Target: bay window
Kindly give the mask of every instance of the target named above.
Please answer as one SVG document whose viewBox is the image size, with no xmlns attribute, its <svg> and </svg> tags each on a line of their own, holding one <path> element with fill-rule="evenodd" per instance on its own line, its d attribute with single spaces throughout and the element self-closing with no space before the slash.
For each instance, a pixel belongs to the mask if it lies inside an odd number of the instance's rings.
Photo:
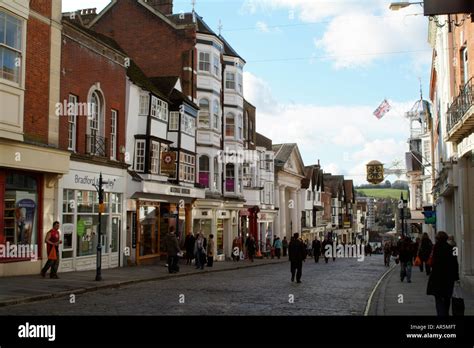
<svg viewBox="0 0 474 348">
<path fill-rule="evenodd" d="M 213 128 L 215 129 L 219 129 L 219 113 L 220 105 L 218 101 L 216 99 L 213 106 Z"/>
<path fill-rule="evenodd" d="M 178 131 L 179 129 L 179 117 L 180 113 L 178 112 L 170 112 L 169 130 L 172 131 Z"/>
<path fill-rule="evenodd" d="M 160 148 L 160 143 L 155 141 L 152 141 L 151 146 L 151 173 L 154 174 L 159 174 L 159 165 L 161 156 L 160 152 L 161 146 Z"/>
<path fill-rule="evenodd" d="M 145 151 L 146 141 L 142 139 L 138 140 L 136 140 L 135 147 L 134 170 L 138 172 L 144 172 L 145 170 Z"/>
</svg>

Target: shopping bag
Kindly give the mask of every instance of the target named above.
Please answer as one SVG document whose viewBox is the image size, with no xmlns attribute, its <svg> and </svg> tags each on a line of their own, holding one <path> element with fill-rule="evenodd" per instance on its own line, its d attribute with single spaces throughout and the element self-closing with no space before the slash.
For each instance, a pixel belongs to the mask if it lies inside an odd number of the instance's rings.
<svg viewBox="0 0 474 348">
<path fill-rule="evenodd" d="M 54 245 L 51 249 L 50 254 L 49 252 L 48 259 L 51 260 L 57 260 L 57 255 L 56 248 Z"/>
<path fill-rule="evenodd" d="M 422 263 L 422 262 L 419 256 L 418 255 L 415 259 L 414 266 L 416 267 L 421 265 Z"/>
<path fill-rule="evenodd" d="M 460 283 L 461 282 L 456 282 L 453 289 L 452 302 L 452 312 L 453 316 L 464 316 L 465 309 L 465 305 L 462 290 Z"/>
</svg>

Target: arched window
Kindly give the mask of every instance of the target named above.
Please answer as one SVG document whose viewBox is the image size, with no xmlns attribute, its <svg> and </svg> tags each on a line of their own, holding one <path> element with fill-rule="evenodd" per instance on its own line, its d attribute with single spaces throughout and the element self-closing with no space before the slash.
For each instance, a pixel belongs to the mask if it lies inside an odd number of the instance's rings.
<svg viewBox="0 0 474 348">
<path fill-rule="evenodd" d="M 235 191 L 235 168 L 234 164 L 227 164 L 226 167 L 226 192 L 230 192 L 234 193 Z"/>
<path fill-rule="evenodd" d="M 219 120 L 220 106 L 219 101 L 215 100 L 215 101 L 213 105 L 213 128 L 218 129 L 219 129 Z"/>
<path fill-rule="evenodd" d="M 228 114 L 226 117 L 226 136 L 229 137 L 235 137 L 235 116 L 232 114 Z"/>
<path fill-rule="evenodd" d="M 89 105 L 89 113 L 88 134 L 87 151 L 89 154 L 106 157 L 107 156 L 106 141 L 104 137 L 104 100 L 101 93 L 97 90 L 94 90 L 90 96 Z"/>
<path fill-rule="evenodd" d="M 201 99 L 199 105 L 200 109 L 199 114 L 199 127 L 203 127 L 208 128 L 210 127 L 210 107 L 209 100 L 207 99 Z"/>
<path fill-rule="evenodd" d="M 200 157 L 199 162 L 199 183 L 204 186 L 204 187 L 209 188 L 210 170 L 209 157 L 204 155 Z"/>
</svg>

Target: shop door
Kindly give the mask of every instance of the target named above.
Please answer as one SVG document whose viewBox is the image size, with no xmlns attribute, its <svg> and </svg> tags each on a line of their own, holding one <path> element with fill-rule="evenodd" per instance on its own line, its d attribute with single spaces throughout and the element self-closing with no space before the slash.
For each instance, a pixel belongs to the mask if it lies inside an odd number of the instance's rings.
<svg viewBox="0 0 474 348">
<path fill-rule="evenodd" d="M 159 247 L 160 243 L 159 236 L 159 207 L 146 206 L 140 208 L 139 229 L 139 234 L 137 240 L 138 256 L 144 258 L 154 256 L 159 256 Z"/>
</svg>

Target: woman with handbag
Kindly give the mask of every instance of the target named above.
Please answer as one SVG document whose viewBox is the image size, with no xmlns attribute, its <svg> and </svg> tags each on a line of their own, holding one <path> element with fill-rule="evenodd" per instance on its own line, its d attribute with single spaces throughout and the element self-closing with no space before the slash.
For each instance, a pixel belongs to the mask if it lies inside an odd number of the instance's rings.
<svg viewBox="0 0 474 348">
<path fill-rule="evenodd" d="M 459 274 L 457 257 L 454 255 L 454 251 L 452 246 L 448 244 L 448 236 L 445 232 L 441 231 L 436 235 L 436 242 L 434 246 L 431 261 L 432 270 L 428 282 L 427 291 L 427 295 L 431 295 L 435 296 L 437 316 L 449 316 L 449 311 L 451 299 L 453 293 L 454 283 L 459 280 Z"/>
</svg>

